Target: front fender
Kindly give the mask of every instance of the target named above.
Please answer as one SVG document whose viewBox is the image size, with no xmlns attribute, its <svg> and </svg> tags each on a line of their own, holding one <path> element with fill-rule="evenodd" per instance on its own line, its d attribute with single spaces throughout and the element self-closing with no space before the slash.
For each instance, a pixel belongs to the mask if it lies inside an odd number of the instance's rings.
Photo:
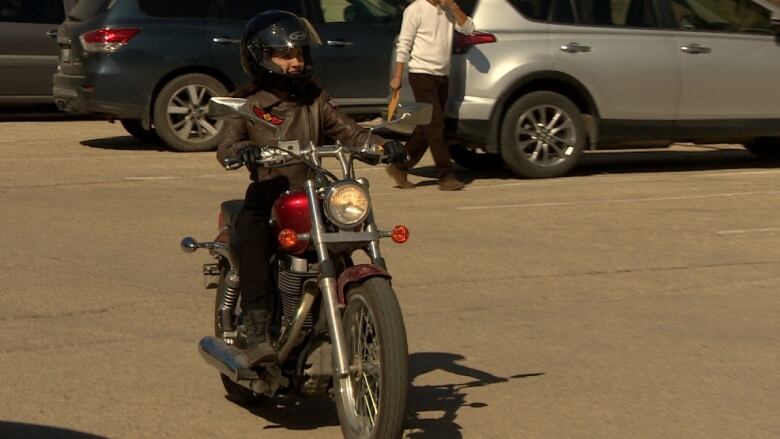
<svg viewBox="0 0 780 439">
<path fill-rule="evenodd" d="M 345 297 L 345 290 L 348 285 L 354 282 L 358 282 L 373 277 L 380 277 L 390 280 L 391 276 L 386 270 L 378 266 L 370 264 L 359 264 L 345 269 L 339 276 L 337 280 L 338 296 L 339 303 L 343 306 L 346 302 Z"/>
</svg>

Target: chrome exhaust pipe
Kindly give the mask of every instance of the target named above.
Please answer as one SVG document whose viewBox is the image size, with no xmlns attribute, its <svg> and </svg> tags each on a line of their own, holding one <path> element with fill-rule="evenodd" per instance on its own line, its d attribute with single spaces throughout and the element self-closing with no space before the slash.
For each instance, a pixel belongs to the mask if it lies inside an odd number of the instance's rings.
<svg viewBox="0 0 780 439">
<path fill-rule="evenodd" d="M 211 336 L 207 336 L 200 340 L 198 348 L 200 354 L 206 362 L 231 380 L 248 388 L 252 389 L 250 381 L 261 379 L 257 373 L 248 367 L 248 362 L 245 352 L 235 347 L 228 344 L 223 340 L 219 338 Z"/>
</svg>

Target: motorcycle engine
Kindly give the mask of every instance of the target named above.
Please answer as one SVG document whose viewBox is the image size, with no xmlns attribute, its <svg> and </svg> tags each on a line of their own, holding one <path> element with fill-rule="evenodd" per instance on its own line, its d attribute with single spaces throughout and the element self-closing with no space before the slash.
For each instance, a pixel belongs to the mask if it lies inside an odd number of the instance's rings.
<svg viewBox="0 0 780 439">
<path fill-rule="evenodd" d="M 310 270 L 310 265 L 306 259 L 286 255 L 278 261 L 278 271 L 277 286 L 279 293 L 282 310 L 282 326 L 286 327 L 292 319 L 300 304 L 301 296 L 303 292 L 303 286 L 306 281 L 316 277 L 316 270 Z M 307 315 L 304 321 L 303 328 L 308 329 L 312 328 L 313 324 L 313 320 L 311 310 Z"/>
</svg>

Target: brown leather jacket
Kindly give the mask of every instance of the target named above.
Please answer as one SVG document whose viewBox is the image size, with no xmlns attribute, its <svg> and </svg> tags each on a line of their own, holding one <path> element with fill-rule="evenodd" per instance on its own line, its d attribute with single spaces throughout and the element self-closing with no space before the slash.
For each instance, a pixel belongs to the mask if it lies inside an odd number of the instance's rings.
<svg viewBox="0 0 780 439">
<path fill-rule="evenodd" d="M 309 98 L 298 101 L 283 100 L 268 91 L 261 90 L 245 98 L 255 106 L 255 113 L 279 127 L 282 141 L 298 140 L 304 149 L 311 140 L 315 146 L 323 144 L 327 137 L 345 144 L 360 146 L 364 143 L 369 131 L 361 127 L 352 119 L 341 111 L 330 96 L 320 88 L 313 85 L 307 88 Z M 217 158 L 222 166 L 224 158 L 236 156 L 240 149 L 250 144 L 261 145 L 270 145 L 275 143 L 274 131 L 269 127 L 254 125 L 243 119 L 229 119 L 225 121 L 227 127 L 226 136 L 219 146 L 217 152 Z M 284 175 L 288 177 L 291 189 L 300 189 L 308 176 L 309 168 L 299 163 L 294 163 L 288 166 L 250 170 L 250 178 L 254 181 L 265 180 L 278 175 Z M 372 135 L 372 144 L 382 144 L 385 140 L 378 136 Z"/>
</svg>

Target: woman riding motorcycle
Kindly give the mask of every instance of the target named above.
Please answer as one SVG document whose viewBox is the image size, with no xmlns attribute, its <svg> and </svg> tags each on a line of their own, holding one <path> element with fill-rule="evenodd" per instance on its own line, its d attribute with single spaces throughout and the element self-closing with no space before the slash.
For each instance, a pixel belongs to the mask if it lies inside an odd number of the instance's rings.
<svg viewBox="0 0 780 439">
<path fill-rule="evenodd" d="M 298 141 L 301 147 L 324 144 L 326 137 L 351 145 L 363 145 L 370 133 L 340 111 L 334 100 L 312 80 L 314 69 L 309 46 L 320 42 L 316 32 L 307 21 L 289 12 L 272 10 L 252 18 L 245 26 L 240 49 L 242 67 L 252 80 L 250 88 L 234 93 L 234 97 L 245 97 L 253 107 L 255 114 L 277 127 L 281 142 Z M 226 158 L 239 157 L 249 170 L 252 181 L 247 188 L 243 208 L 237 217 L 235 227 L 238 250 L 238 260 L 246 350 L 249 364 L 255 366 L 276 360 L 276 353 L 268 340 L 270 276 L 268 266 L 277 246 L 269 220 L 274 201 L 287 189 L 300 189 L 308 176 L 309 168 L 300 163 L 271 168 L 259 168 L 254 164 L 263 145 L 275 145 L 277 141 L 274 130 L 266 126 L 252 124 L 242 119 L 226 120 L 226 136 L 218 147 L 217 158 L 222 165 Z M 371 135 L 370 142 L 383 147 L 387 162 L 402 162 L 408 158 L 400 144 Z"/>
</svg>

